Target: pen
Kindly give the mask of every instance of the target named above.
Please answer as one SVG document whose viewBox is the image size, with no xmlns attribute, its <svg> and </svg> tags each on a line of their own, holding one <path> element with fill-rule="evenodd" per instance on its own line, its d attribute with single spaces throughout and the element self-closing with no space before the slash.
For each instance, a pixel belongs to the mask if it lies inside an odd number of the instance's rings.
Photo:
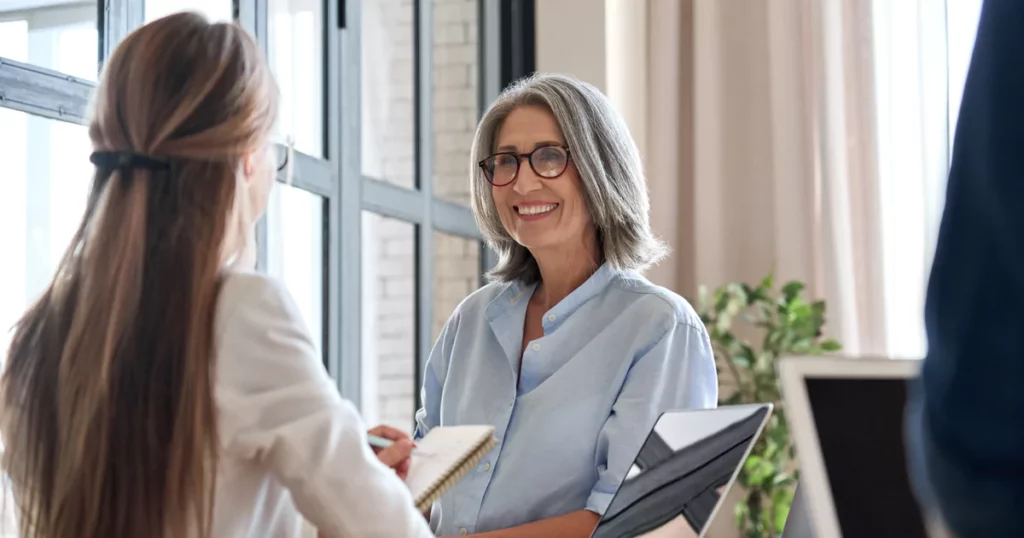
<svg viewBox="0 0 1024 538">
<path fill-rule="evenodd" d="M 376 435 L 368 434 L 368 441 L 370 445 L 379 448 L 387 448 L 393 445 L 394 441 Z"/>
<path fill-rule="evenodd" d="M 381 448 L 387 448 L 393 445 L 394 441 L 376 435 L 368 434 L 367 436 L 369 444 L 374 447 Z M 418 456 L 426 456 L 427 454 L 415 449 L 411 453 Z"/>
</svg>

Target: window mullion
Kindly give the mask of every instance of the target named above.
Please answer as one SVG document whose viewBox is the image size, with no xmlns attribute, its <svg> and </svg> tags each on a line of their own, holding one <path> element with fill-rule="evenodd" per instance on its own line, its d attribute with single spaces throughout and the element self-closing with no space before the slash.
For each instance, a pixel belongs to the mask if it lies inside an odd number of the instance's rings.
<svg viewBox="0 0 1024 538">
<path fill-rule="evenodd" d="M 362 195 L 360 126 L 361 82 L 361 4 L 360 0 L 341 0 L 328 3 L 327 16 L 328 33 L 327 76 L 328 157 L 337 172 L 338 182 L 337 202 L 331 212 L 337 234 L 334 238 L 337 260 L 333 273 L 338 282 L 331 292 L 341 302 L 334 322 L 335 337 L 331 343 L 338 362 L 333 372 L 343 396 L 361 406 L 361 341 L 362 280 L 361 271 Z M 345 27 L 339 28 L 337 23 L 346 22 Z"/>
<path fill-rule="evenodd" d="M 37 66 L 0 58 L 0 107 L 12 109 L 53 119 L 74 123 L 84 123 L 90 97 L 95 85 L 88 81 Z"/>
<path fill-rule="evenodd" d="M 413 57 L 415 61 L 414 92 L 415 104 L 415 156 L 417 185 L 423 196 L 423 221 L 417 228 L 416 259 L 417 304 L 416 315 L 416 352 L 415 387 L 422 386 L 422 376 L 433 341 L 432 328 L 433 314 L 433 260 L 434 256 L 433 193 L 433 74 L 432 70 L 433 30 L 433 0 L 416 0 L 414 18 L 415 24 Z M 419 393 L 417 389 L 415 401 L 419 408 Z"/>
<path fill-rule="evenodd" d="M 145 0 L 102 0 L 99 23 L 101 46 L 101 65 L 108 59 L 120 42 L 130 33 L 144 23 Z"/>
</svg>

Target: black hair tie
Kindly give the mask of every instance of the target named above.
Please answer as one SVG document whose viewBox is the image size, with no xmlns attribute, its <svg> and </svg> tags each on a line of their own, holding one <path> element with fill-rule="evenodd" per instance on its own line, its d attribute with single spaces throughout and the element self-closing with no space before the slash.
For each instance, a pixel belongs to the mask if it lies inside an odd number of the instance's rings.
<svg viewBox="0 0 1024 538">
<path fill-rule="evenodd" d="M 129 177 L 129 172 L 133 169 L 141 168 L 153 171 L 165 171 L 170 170 L 170 164 L 168 160 L 128 151 L 96 151 L 91 154 L 90 161 L 96 166 L 109 173 L 119 168 L 125 178 Z"/>
</svg>

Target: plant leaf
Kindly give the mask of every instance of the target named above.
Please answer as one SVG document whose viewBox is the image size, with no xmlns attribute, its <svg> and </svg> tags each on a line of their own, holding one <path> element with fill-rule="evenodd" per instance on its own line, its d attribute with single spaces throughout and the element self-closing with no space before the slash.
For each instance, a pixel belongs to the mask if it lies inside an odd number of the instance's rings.
<svg viewBox="0 0 1024 538">
<path fill-rule="evenodd" d="M 700 317 L 707 327 L 720 374 L 736 379 L 736 391 L 720 398 L 723 405 L 758 402 L 773 402 L 777 407 L 740 472 L 737 481 L 746 495 L 736 506 L 735 515 L 741 536 L 748 538 L 774 538 L 779 534 L 787 516 L 796 482 L 800 475 L 779 388 L 776 365 L 779 356 L 792 353 L 817 354 L 839 350 L 841 345 L 835 340 L 824 338 L 826 303 L 804 295 L 806 288 L 802 282 L 787 282 L 780 290 L 774 289 L 774 273 L 770 273 L 755 286 L 745 283 L 728 283 L 709 291 L 703 287 L 698 300 Z"/>
<path fill-rule="evenodd" d="M 796 281 L 790 281 L 783 286 L 782 291 L 783 296 L 787 302 L 799 296 L 805 287 L 803 283 Z"/>
</svg>

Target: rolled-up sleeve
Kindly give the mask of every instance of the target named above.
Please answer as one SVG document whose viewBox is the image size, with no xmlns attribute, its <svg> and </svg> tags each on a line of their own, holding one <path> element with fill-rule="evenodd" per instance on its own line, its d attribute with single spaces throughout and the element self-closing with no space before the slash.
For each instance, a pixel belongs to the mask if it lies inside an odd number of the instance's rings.
<svg viewBox="0 0 1024 538">
<path fill-rule="evenodd" d="M 598 480 L 589 497 L 585 509 L 599 514 L 603 514 L 645 440 L 661 413 L 674 409 L 716 408 L 718 396 L 717 374 L 710 342 L 705 328 L 682 322 L 677 322 L 654 341 L 647 352 L 640 353 L 630 369 L 610 414 L 600 433 L 597 454 Z"/>
<path fill-rule="evenodd" d="M 423 377 L 423 384 L 421 388 L 421 396 L 422 406 L 415 414 L 415 426 L 414 439 L 418 440 L 423 438 L 430 430 L 440 424 L 440 406 L 443 378 L 450 360 L 456 331 L 458 324 L 459 314 L 457 310 L 446 323 L 432 349 L 427 362 Z"/>
</svg>

